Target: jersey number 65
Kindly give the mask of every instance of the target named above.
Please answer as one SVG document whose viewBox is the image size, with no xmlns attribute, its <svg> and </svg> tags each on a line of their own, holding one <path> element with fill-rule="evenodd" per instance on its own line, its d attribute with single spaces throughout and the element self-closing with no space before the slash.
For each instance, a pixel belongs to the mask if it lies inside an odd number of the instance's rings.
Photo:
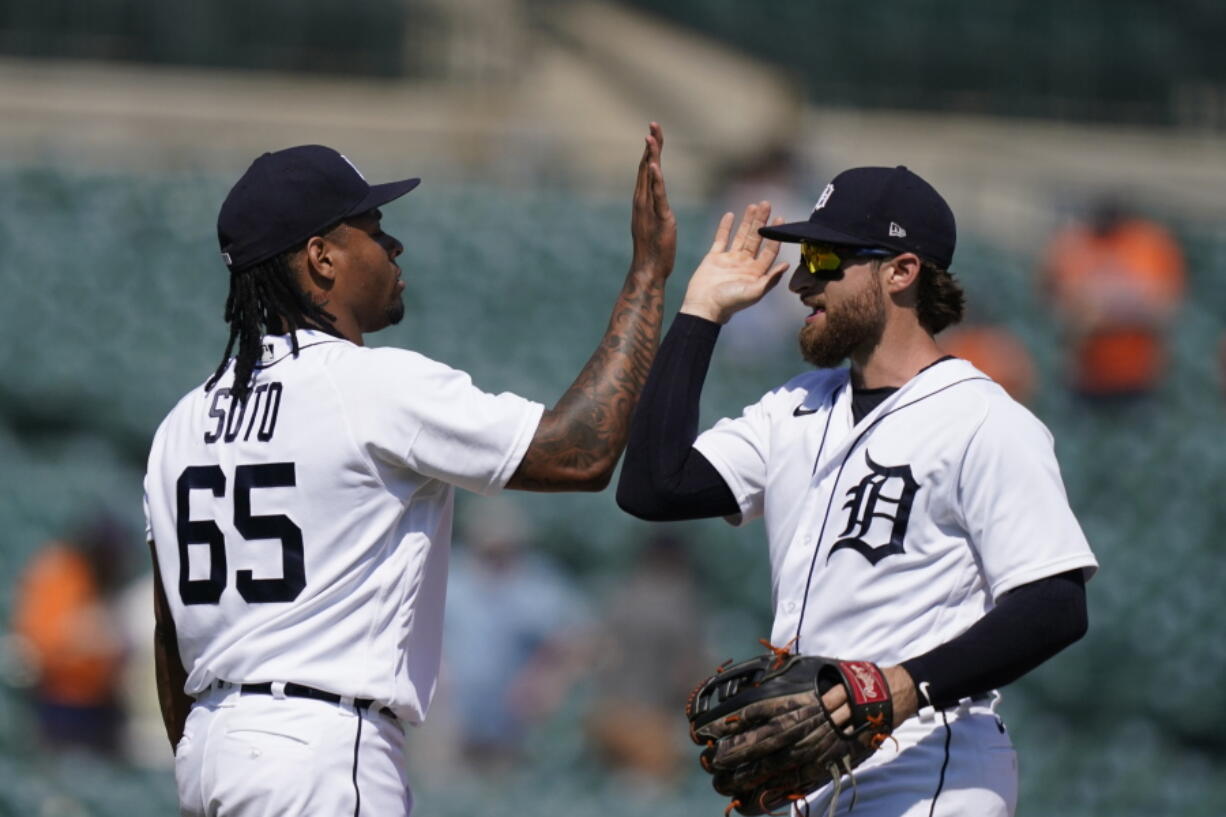
<svg viewBox="0 0 1226 817">
<path fill-rule="evenodd" d="M 248 541 L 280 539 L 282 547 L 282 578 L 255 579 L 251 570 L 236 571 L 236 588 L 243 599 L 250 603 L 291 602 L 298 597 L 306 583 L 301 529 L 285 515 L 251 515 L 251 491 L 260 488 L 293 487 L 296 483 L 294 462 L 236 466 L 234 474 L 233 521 L 235 529 Z M 219 465 L 186 467 L 177 482 L 177 536 L 180 565 L 178 588 L 184 605 L 218 604 L 226 585 L 228 576 L 225 538 L 221 529 L 213 520 L 192 520 L 190 514 L 190 495 L 192 490 L 210 490 L 216 498 L 225 495 L 227 477 Z M 190 579 L 189 546 L 208 544 L 210 561 L 209 578 Z"/>
</svg>

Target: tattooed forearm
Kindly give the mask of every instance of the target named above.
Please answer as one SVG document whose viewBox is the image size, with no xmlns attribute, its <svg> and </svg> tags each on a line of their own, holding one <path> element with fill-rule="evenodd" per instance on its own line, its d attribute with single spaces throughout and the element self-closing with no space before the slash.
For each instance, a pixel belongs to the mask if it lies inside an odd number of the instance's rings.
<svg viewBox="0 0 1226 817">
<path fill-rule="evenodd" d="M 507 487 L 534 491 L 601 490 L 607 485 L 628 439 L 630 416 L 638 400 L 659 343 L 664 297 L 664 276 L 634 268 L 628 274 L 601 343 L 568 390 L 553 409 L 546 411 L 526 455 Z"/>
</svg>

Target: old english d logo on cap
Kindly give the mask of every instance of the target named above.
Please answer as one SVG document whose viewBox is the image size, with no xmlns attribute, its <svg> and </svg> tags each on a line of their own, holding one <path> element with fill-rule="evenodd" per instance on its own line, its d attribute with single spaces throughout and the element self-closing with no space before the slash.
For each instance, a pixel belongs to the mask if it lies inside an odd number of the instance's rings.
<svg viewBox="0 0 1226 817">
<path fill-rule="evenodd" d="M 367 180 L 355 163 L 344 154 L 340 153 L 339 155 L 341 159 L 345 161 L 363 181 Z"/>
<path fill-rule="evenodd" d="M 830 197 L 834 191 L 834 187 L 833 183 L 828 183 L 816 203 L 813 209 L 815 211 L 820 210 L 825 207 Z"/>
</svg>

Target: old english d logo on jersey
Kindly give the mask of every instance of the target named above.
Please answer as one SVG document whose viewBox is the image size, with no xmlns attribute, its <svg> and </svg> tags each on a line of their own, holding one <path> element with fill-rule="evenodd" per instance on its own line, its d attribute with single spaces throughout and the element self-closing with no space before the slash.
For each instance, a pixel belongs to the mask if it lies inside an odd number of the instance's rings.
<svg viewBox="0 0 1226 817">
<path fill-rule="evenodd" d="M 827 562 L 836 551 L 849 548 L 859 553 L 874 565 L 889 555 L 904 552 L 904 542 L 911 510 L 919 485 L 915 480 L 909 465 L 883 466 L 875 462 L 866 450 L 865 457 L 869 472 L 861 481 L 849 490 L 843 508 L 849 512 L 847 524 L 828 554 Z M 872 544 L 869 540 L 874 533 L 884 538 L 888 532 L 888 539 L 880 544 Z"/>
</svg>

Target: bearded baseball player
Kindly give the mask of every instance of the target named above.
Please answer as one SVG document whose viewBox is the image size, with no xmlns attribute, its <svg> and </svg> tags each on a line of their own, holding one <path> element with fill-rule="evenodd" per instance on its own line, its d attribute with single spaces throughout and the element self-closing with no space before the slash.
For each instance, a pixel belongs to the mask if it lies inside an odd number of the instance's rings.
<svg viewBox="0 0 1226 817">
<path fill-rule="evenodd" d="M 490 496 L 504 488 L 543 491 L 595 491 L 607 486 L 628 434 L 629 419 L 658 343 L 665 281 L 674 262 L 675 228 L 660 165 L 662 131 L 653 122 L 638 171 L 632 213 L 633 259 L 604 337 L 572 386 L 552 409 L 513 394 L 481 392 L 464 373 L 410 351 L 364 346 L 365 336 L 403 318 L 402 243 L 382 230 L 380 208 L 417 187 L 417 178 L 370 186 L 349 159 L 327 146 L 307 145 L 265 154 L 254 161 L 221 206 L 217 230 L 232 286 L 224 309 L 231 336 L 218 370 L 174 407 L 153 438 L 145 487 L 148 530 L 155 566 L 159 689 L 183 815 L 219 817 L 290 815 L 408 815 L 412 801 L 404 770 L 405 727 L 425 718 L 437 680 L 455 487 Z"/>
<path fill-rule="evenodd" d="M 736 526 L 764 516 L 768 542 L 774 619 L 769 654 L 719 672 L 695 689 L 686 711 L 715 786 L 745 815 L 791 806 L 795 813 L 842 814 L 854 803 L 858 817 L 1014 814 L 1017 794 L 1016 756 L 995 707 L 1001 688 L 1082 637 L 1088 625 L 1084 585 L 1097 563 L 1068 504 L 1048 429 L 993 381 L 965 361 L 942 355 L 933 336 L 962 317 L 964 295 L 949 271 L 956 239 L 953 213 L 935 189 L 907 168 L 861 167 L 842 172 L 825 188 L 806 222 L 771 223 L 769 202 L 749 205 L 734 235 L 732 213 L 724 216 L 658 354 L 635 415 L 617 497 L 622 509 L 651 521 L 723 516 Z M 720 327 L 734 313 L 757 302 L 787 271 L 776 259 L 780 242 L 800 242 L 802 258 L 789 287 L 811 311 L 798 335 L 802 356 L 816 368 L 781 385 L 734 417 L 698 435 L 699 396 Z"/>
</svg>

